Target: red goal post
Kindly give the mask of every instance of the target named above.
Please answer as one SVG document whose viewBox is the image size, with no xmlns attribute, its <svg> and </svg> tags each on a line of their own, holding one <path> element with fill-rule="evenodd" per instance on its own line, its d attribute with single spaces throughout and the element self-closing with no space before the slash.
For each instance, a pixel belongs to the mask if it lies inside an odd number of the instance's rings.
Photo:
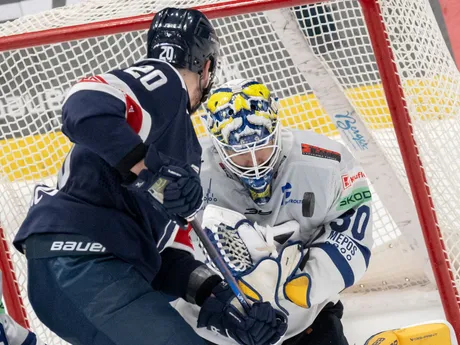
<svg viewBox="0 0 460 345">
<path fill-rule="evenodd" d="M 421 32 L 419 37 L 404 37 L 404 33 L 417 32 L 416 28 L 406 28 L 402 21 L 392 21 L 392 16 L 401 16 L 409 21 L 411 15 L 420 15 L 420 26 L 436 39 L 435 22 L 429 27 L 424 23 L 427 0 L 347 0 L 326 2 L 324 7 L 314 0 L 245 0 L 224 1 L 210 0 L 214 3 L 199 5 L 199 1 L 189 1 L 211 19 L 250 14 L 310 4 L 316 10 L 307 12 L 318 20 L 302 31 L 305 35 L 303 43 L 292 38 L 293 44 L 308 44 L 326 71 L 344 94 L 364 123 L 363 131 L 369 130 L 368 145 L 374 140 L 381 150 L 408 193 L 408 185 L 413 197 L 407 196 L 408 203 L 414 202 L 434 275 L 446 316 L 460 339 L 460 298 L 458 292 L 460 263 L 458 259 L 460 244 L 455 241 L 457 235 L 449 229 L 443 231 L 440 226 L 450 220 L 442 210 L 460 208 L 455 199 L 446 201 L 437 195 L 446 192 L 435 183 L 445 166 L 432 157 L 426 147 L 434 143 L 430 127 L 435 123 L 447 136 L 450 128 L 458 128 L 458 120 L 454 115 L 459 112 L 460 97 L 458 72 L 452 69 L 453 60 L 449 61 L 444 52 L 435 54 L 441 68 L 428 79 L 427 75 L 431 60 L 416 49 L 415 45 L 426 42 L 426 32 Z M 32 47 L 58 45 L 63 42 L 78 41 L 96 37 L 118 35 L 147 29 L 153 14 L 137 15 L 9 35 L 4 35 L 0 30 L 0 53 L 5 56 L 19 63 L 28 58 L 26 52 Z M 349 91 L 358 84 L 362 89 L 364 84 L 376 84 L 376 79 L 353 84 L 353 80 L 366 77 L 372 73 L 358 69 L 345 79 L 343 75 L 348 62 L 338 67 L 335 58 L 321 52 L 333 45 L 339 51 L 345 41 L 344 51 L 359 37 L 366 44 L 361 36 L 349 36 L 349 32 L 355 32 L 353 25 L 365 28 L 358 32 L 368 34 L 384 95 L 376 95 L 377 91 L 367 88 L 359 92 Z M 31 141 L 26 139 L 0 152 L 14 156 L 3 161 L 6 168 L 0 171 L 0 187 L 19 198 L 29 194 L 30 186 L 24 187 L 23 181 L 40 181 L 49 177 L 40 173 L 37 179 L 35 171 L 29 172 L 30 176 L 22 177 L 24 169 L 15 167 L 12 162 L 24 151 L 13 152 L 17 146 L 26 145 Z M 6 299 L 8 311 L 19 321 L 27 325 L 23 304 L 20 297 L 25 298 L 25 276 L 18 283 L 11 269 L 7 274 L 8 292 L 17 295 Z M 287 125 L 319 131 L 331 136 L 338 136 L 334 129 L 324 129 L 321 115 L 303 115 L 308 99 L 301 110 L 287 112 L 285 120 Z M 290 42 L 279 37 L 285 46 L 294 67 L 301 71 L 316 97 L 325 109 L 328 117 L 333 118 L 336 113 L 330 112 L 327 97 L 321 96 L 321 85 L 314 86 L 313 77 L 297 60 L 301 60 L 301 56 L 294 56 L 288 46 Z M 22 209 L 17 213 L 7 200 L 4 205 L 0 203 L 0 214 L 5 213 L 0 220 L 6 234 L 3 246 L 10 245 L 12 233 L 17 229 L 17 223 L 25 214 Z M 262 75 L 276 85 L 276 67 L 284 60 L 283 56 L 278 57 L 276 47 L 273 52 L 260 53 L 262 64 L 269 65 L 273 71 Z M 392 119 L 381 126 L 369 120 L 367 105 L 387 108 Z M 393 220 L 397 217 L 391 210 L 390 196 L 380 191 L 378 171 L 371 180 L 382 202 Z M 257 28 L 238 26 L 237 30 L 242 40 L 223 44 L 230 51 L 235 51 L 244 40 L 253 39 L 246 34 L 251 30 L 256 32 Z M 266 12 L 268 26 L 280 37 L 275 20 L 282 20 L 281 15 Z M 387 137 L 397 139 L 397 149 L 402 157 L 405 171 L 399 171 L 399 153 L 394 154 L 394 148 L 388 148 Z M 300 27 L 308 21 L 302 9 L 292 9 Z M 6 251 L 0 255 L 3 270 L 11 266 L 9 255 Z M 65 143 L 53 139 L 57 128 L 53 128 L 50 142 L 65 151 Z M 11 137 L 25 137 L 35 133 L 31 133 L 0 137 L 3 143 L 11 144 Z M 420 63 L 412 65 L 401 59 L 404 54 L 413 56 Z M 290 95 L 284 99 L 287 105 L 298 101 L 299 95 Z M 331 12 L 332 23 L 320 22 Z M 453 185 L 457 180 L 457 176 L 445 175 L 445 179 L 450 179 Z M 358 7 L 360 12 L 355 24 L 348 16 L 355 16 Z M 68 75 L 64 70 L 62 77 L 75 79 L 82 76 Z M 217 22 L 217 27 L 227 28 L 228 23 Z M 366 55 L 359 52 L 352 58 L 362 58 Z M 2 68 L 0 61 L 0 71 L 9 71 L 10 66 Z M 109 45 L 99 49 L 111 52 Z M 385 222 L 379 218 L 378 222 L 383 229 Z M 354 151 L 364 161 L 366 156 Z M 51 164 L 58 165 L 60 161 L 56 159 Z M 454 159 L 460 155 L 450 152 Z M 392 245 L 399 240 L 392 237 Z M 395 195 L 405 191 L 394 190 Z M 387 132 L 394 130 L 395 137 Z M 230 67 L 234 62 L 225 61 Z M 175 1 L 169 1 L 169 5 L 175 5 Z M 124 50 L 122 44 L 116 49 Z M 294 82 L 296 87 L 302 82 Z M 439 151 L 437 155 L 448 153 Z M 362 162 L 367 174 L 366 164 Z M 430 179 L 425 174 L 429 171 Z M 21 265 L 19 260 L 14 265 Z M 329 26 L 325 31 L 323 25 Z M 50 168 L 47 173 L 55 170 Z"/>
<path fill-rule="evenodd" d="M 408 110 L 395 61 L 394 55 L 388 43 L 388 36 L 383 21 L 375 19 L 381 17 L 380 7 L 376 0 L 361 0 L 365 17 L 381 76 L 385 93 L 408 178 L 426 244 L 447 320 L 453 325 L 458 339 L 460 335 L 460 298 L 454 276 L 452 273 L 441 232 L 439 228 L 436 213 L 431 196 L 430 188 L 427 181 L 411 125 L 411 117 Z"/>
</svg>

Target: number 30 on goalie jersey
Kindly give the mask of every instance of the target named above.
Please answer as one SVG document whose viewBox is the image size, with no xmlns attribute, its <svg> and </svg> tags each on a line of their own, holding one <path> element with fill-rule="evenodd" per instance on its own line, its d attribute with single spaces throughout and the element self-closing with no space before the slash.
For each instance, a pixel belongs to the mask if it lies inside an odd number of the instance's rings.
<svg viewBox="0 0 460 345">
<path fill-rule="evenodd" d="M 312 291 L 310 291 L 311 304 L 319 303 L 336 293 L 355 284 L 365 273 L 369 264 L 373 242 L 372 233 L 372 222 L 371 207 L 372 197 L 365 174 L 349 152 L 345 148 L 341 153 L 342 159 L 340 165 L 340 171 L 332 190 L 337 195 L 327 214 L 320 232 L 309 248 L 309 258 L 303 270 L 311 276 L 312 282 Z"/>
</svg>

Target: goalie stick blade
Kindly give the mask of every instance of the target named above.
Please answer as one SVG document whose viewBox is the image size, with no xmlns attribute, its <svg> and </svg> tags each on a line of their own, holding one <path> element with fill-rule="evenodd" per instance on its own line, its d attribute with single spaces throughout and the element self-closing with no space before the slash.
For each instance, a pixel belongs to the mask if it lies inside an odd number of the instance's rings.
<svg viewBox="0 0 460 345">
<path fill-rule="evenodd" d="M 302 201 L 302 214 L 303 216 L 308 218 L 313 216 L 314 212 L 315 204 L 315 196 L 313 192 L 305 192 Z"/>
</svg>

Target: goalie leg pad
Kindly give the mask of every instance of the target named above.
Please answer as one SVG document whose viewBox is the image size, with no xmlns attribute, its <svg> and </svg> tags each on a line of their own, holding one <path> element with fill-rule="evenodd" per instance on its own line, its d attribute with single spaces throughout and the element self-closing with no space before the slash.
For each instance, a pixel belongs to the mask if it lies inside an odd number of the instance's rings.
<svg viewBox="0 0 460 345">
<path fill-rule="evenodd" d="M 366 341 L 365 345 L 458 345 L 455 335 L 451 326 L 445 321 L 438 321 L 436 322 L 426 323 L 418 325 L 414 325 L 399 329 L 386 331 L 379 333 L 373 336 Z"/>
<path fill-rule="evenodd" d="M 384 331 L 370 338 L 366 341 L 365 345 L 399 345 L 398 338 L 394 332 L 392 331 Z"/>
</svg>

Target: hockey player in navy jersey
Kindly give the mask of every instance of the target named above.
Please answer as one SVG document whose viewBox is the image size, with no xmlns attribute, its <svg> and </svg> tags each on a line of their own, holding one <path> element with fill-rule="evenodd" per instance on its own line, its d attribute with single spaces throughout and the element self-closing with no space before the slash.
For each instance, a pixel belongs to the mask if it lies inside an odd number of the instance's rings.
<svg viewBox="0 0 460 345">
<path fill-rule="evenodd" d="M 63 106 L 62 131 L 74 144 L 60 169 L 57 188 L 40 185 L 35 188 L 31 208 L 13 243 L 28 259 L 29 299 L 39 319 L 59 336 L 73 345 L 185 345 L 205 344 L 169 304 L 170 298 L 181 297 L 192 303 L 203 305 L 199 327 L 208 327 L 231 337 L 240 344 L 255 345 L 274 344 L 285 331 L 286 325 L 269 303 L 254 303 L 247 315 L 238 312 L 232 305 L 234 298 L 227 285 L 213 272 L 187 252 L 187 231 L 178 229 L 184 218 L 192 218 L 202 204 L 202 191 L 199 175 L 201 151 L 190 116 L 206 98 L 211 88 L 218 61 L 219 40 L 210 22 L 200 11 L 168 8 L 155 15 L 147 36 L 147 58 L 126 68 L 83 79 L 70 89 Z"/>
<path fill-rule="evenodd" d="M 201 177 L 206 207 L 203 213 L 203 226 L 240 283 L 243 290 L 251 299 L 269 301 L 288 315 L 288 329 L 283 340 L 283 345 L 347 345 L 341 322 L 343 308 L 338 295 L 342 290 L 355 284 L 363 275 L 368 267 L 372 244 L 371 195 L 366 177 L 358 163 L 342 144 L 311 131 L 282 129 L 278 116 L 277 103 L 266 86 L 256 81 L 248 80 L 235 80 L 219 87 L 209 98 L 207 119 L 208 137 L 199 140 L 203 148 Z M 193 327 L 200 318 L 199 308 L 182 300 L 175 307 Z M 197 332 L 213 344 L 226 345 L 236 344 L 233 340 L 204 328 L 198 328 Z"/>
</svg>

